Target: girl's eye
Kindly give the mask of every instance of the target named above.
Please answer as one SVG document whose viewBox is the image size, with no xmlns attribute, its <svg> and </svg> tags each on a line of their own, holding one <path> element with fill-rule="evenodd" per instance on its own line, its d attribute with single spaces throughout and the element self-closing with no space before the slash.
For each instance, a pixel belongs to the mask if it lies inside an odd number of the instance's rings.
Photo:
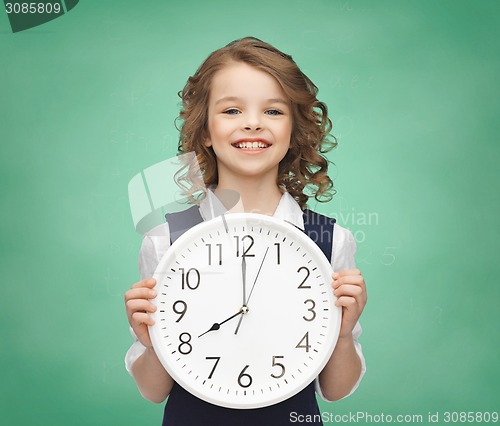
<svg viewBox="0 0 500 426">
<path fill-rule="evenodd" d="M 268 110 L 265 112 L 269 115 L 277 116 L 278 115 L 282 115 L 282 114 L 279 110 L 273 109 L 269 110 Z"/>
<path fill-rule="evenodd" d="M 237 109 L 233 108 L 232 108 L 230 109 L 229 109 L 225 111 L 224 110 L 224 114 L 235 115 L 235 114 L 239 114 L 239 111 Z"/>
</svg>

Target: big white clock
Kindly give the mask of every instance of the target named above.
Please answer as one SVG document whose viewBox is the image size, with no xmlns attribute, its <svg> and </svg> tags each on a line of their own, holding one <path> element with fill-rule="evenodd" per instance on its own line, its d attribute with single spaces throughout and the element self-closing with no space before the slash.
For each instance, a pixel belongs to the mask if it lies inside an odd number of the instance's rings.
<svg viewBox="0 0 500 426">
<path fill-rule="evenodd" d="M 221 216 L 193 227 L 176 240 L 161 260 L 156 272 L 158 296 L 152 301 L 158 307 L 153 316 L 156 324 L 149 328 L 153 346 L 164 367 L 177 383 L 194 395 L 210 403 L 231 408 L 259 408 L 280 402 L 299 392 L 315 379 L 330 358 L 337 340 L 341 321 L 341 308 L 336 307 L 331 284 L 332 267 L 319 247 L 303 232 L 285 221 L 258 214 L 246 213 L 235 213 Z"/>
</svg>

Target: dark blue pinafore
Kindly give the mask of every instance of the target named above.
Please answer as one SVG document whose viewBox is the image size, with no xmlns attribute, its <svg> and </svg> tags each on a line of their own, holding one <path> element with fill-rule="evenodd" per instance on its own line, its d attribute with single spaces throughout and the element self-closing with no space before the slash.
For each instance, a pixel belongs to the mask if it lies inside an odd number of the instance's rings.
<svg viewBox="0 0 500 426">
<path fill-rule="evenodd" d="M 171 391 L 164 411 L 163 426 L 194 426 L 198 425 L 217 426 L 277 426 L 295 424 L 299 414 L 315 420 L 307 423 L 323 425 L 315 395 L 314 381 L 296 395 L 284 401 L 274 405 L 262 408 L 245 410 L 225 408 L 208 403 L 194 396 L 175 383 Z M 333 235 L 335 220 L 306 209 L 304 213 L 305 232 L 321 249 L 327 258 L 331 260 Z M 194 206 L 185 211 L 166 215 L 172 243 L 188 229 L 203 221 L 198 206 Z"/>
</svg>

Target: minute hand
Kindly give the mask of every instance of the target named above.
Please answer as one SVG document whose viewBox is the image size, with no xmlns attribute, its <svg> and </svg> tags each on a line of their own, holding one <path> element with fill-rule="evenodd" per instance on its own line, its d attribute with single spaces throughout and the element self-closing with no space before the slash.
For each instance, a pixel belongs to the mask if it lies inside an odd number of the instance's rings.
<svg viewBox="0 0 500 426">
<path fill-rule="evenodd" d="M 247 257 L 243 256 L 242 263 L 242 276 L 243 290 L 243 294 L 242 299 L 243 301 L 243 305 L 246 305 L 247 301 L 246 300 L 246 258 Z"/>
<path fill-rule="evenodd" d="M 254 288 L 259 276 L 261 270 L 267 255 L 269 249 L 269 245 L 266 249 L 266 250 L 261 263 L 255 279 L 251 289 L 247 300 L 246 301 L 245 306 L 248 306 L 248 304 L 252 295 Z M 235 334 L 237 334 L 243 318 L 243 315 L 239 320 L 237 327 L 235 331 Z"/>
</svg>

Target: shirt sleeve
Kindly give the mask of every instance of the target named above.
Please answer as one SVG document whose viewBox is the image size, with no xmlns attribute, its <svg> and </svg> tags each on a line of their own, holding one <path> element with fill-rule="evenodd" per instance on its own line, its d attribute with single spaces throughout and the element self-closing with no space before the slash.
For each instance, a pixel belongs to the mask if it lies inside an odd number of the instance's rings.
<svg viewBox="0 0 500 426">
<path fill-rule="evenodd" d="M 355 262 L 356 242 L 352 233 L 348 230 L 335 223 L 332 252 L 332 266 L 334 271 L 356 268 Z M 358 340 L 362 332 L 361 324 L 357 322 L 352 332 L 355 349 L 361 361 L 361 371 L 360 376 L 348 395 L 343 398 L 350 396 L 358 387 L 366 371 L 366 363 L 362 351 L 362 347 Z M 324 400 L 330 402 L 322 393 L 318 376 L 315 381 L 315 388 L 318 395 Z"/>
<path fill-rule="evenodd" d="M 154 228 L 143 236 L 141 247 L 139 254 L 139 262 L 138 262 L 140 277 L 141 280 L 152 277 L 161 259 L 170 245 L 170 237 L 168 225 L 165 223 Z M 134 341 L 127 352 L 125 358 L 125 366 L 127 371 L 131 374 L 131 369 L 133 364 L 144 352 L 146 348 L 137 338 L 131 326 L 130 331 Z"/>
</svg>

